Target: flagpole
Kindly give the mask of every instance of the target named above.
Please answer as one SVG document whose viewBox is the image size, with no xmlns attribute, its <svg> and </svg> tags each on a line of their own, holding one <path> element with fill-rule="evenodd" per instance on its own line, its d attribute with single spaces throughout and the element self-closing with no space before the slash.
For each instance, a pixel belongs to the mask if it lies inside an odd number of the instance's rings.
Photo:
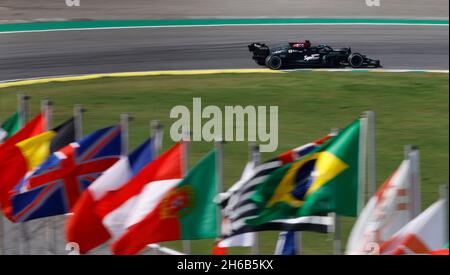
<svg viewBox="0 0 450 275">
<path fill-rule="evenodd" d="M 367 125 L 367 170 L 368 194 L 368 198 L 372 197 L 376 191 L 376 154 L 375 149 L 376 151 L 375 138 L 375 111 L 366 111 Z"/>
<path fill-rule="evenodd" d="M 120 120 L 121 140 L 121 156 L 128 156 L 129 152 L 129 127 L 130 117 L 128 113 L 124 113 L 120 114 Z"/>
<path fill-rule="evenodd" d="M 334 214 L 334 226 L 333 247 L 333 254 L 336 255 L 340 255 L 342 252 L 342 227 L 341 220 L 340 216 L 336 213 L 332 213 Z M 335 136 L 339 135 L 341 129 L 337 128 L 332 128 L 330 131 L 331 134 Z"/>
<path fill-rule="evenodd" d="M 159 120 L 154 120 L 150 121 L 150 136 L 153 140 L 152 141 L 154 155 L 154 159 L 158 157 L 162 151 L 163 128 L 162 125 Z M 151 250 L 153 248 L 155 255 L 158 255 L 160 250 L 162 249 L 160 245 L 159 244 L 155 244 L 151 246 L 149 246 Z"/>
<path fill-rule="evenodd" d="M 293 234 L 297 236 L 296 237 L 297 241 L 296 239 L 298 245 L 297 246 L 297 255 L 302 255 L 303 253 L 303 249 L 302 244 L 303 246 L 302 237 L 302 232 L 300 231 L 298 231 Z"/>
<path fill-rule="evenodd" d="M 333 243 L 334 255 L 340 255 L 342 250 L 342 232 L 341 230 L 342 226 L 341 221 L 341 217 L 336 213 L 334 213 L 334 234 Z"/>
<path fill-rule="evenodd" d="M 410 205 L 411 219 L 413 219 L 421 213 L 421 194 L 420 171 L 420 156 L 418 148 L 414 146 L 410 145 L 406 145 L 404 149 L 405 151 L 405 159 L 409 159 L 411 163 L 410 180 L 411 178 L 411 189 L 409 193 L 410 198 L 409 198 L 411 206 Z"/>
<path fill-rule="evenodd" d="M 259 145 L 254 142 L 250 142 L 249 145 L 249 157 L 250 161 L 254 164 L 255 168 L 260 163 L 261 155 L 259 147 Z M 252 255 L 259 255 L 260 253 L 259 233 L 258 232 L 254 232 L 254 241 L 251 250 Z"/>
<path fill-rule="evenodd" d="M 159 120 L 152 120 L 150 124 L 151 124 L 151 136 L 155 139 L 153 140 L 155 156 L 159 156 L 162 151 L 163 141 L 163 127 Z"/>
<path fill-rule="evenodd" d="M 369 133 L 368 128 L 368 121 L 367 112 L 365 112 L 361 115 L 360 120 L 359 147 L 358 166 L 358 180 L 359 194 L 357 211 L 358 215 L 365 205 L 366 195 L 368 200 L 371 196 L 370 191 L 366 193 L 366 187 L 368 179 L 367 180 L 368 170 L 368 137 Z"/>
<path fill-rule="evenodd" d="M 21 119 L 22 125 L 24 125 L 28 122 L 29 116 L 29 102 L 30 96 L 20 93 L 18 95 L 18 111 Z"/>
<path fill-rule="evenodd" d="M 224 180 L 224 174 L 223 169 L 224 169 L 223 165 L 224 161 L 223 162 L 224 156 L 224 142 L 222 138 L 223 137 L 217 137 L 215 141 L 216 155 L 216 163 L 215 161 L 216 169 L 216 195 L 217 195 L 223 192 Z M 216 206 L 217 208 L 216 212 L 217 224 L 217 236 L 220 236 L 221 231 L 222 217 L 222 213 L 220 207 Z"/>
<path fill-rule="evenodd" d="M 440 188 L 440 197 L 445 201 L 444 214 L 444 231 L 443 229 L 444 235 L 444 244 L 448 244 L 449 240 L 449 186 L 448 184 L 446 185 L 441 185 Z"/>
<path fill-rule="evenodd" d="M 188 173 L 189 165 L 188 166 L 190 149 L 191 133 L 189 132 L 184 132 L 183 135 L 183 169 L 185 177 Z M 183 253 L 187 255 L 191 254 L 191 241 L 189 240 L 184 240 L 182 241 Z"/>
<path fill-rule="evenodd" d="M 20 239 L 19 242 L 19 246 L 20 254 L 22 255 L 26 255 L 31 254 L 30 248 L 29 241 L 28 227 L 26 223 L 20 222 L 18 225 Z M 19 95 L 18 93 L 18 109 L 20 116 L 22 125 L 24 125 L 28 122 L 29 118 L 29 101 L 30 97 L 25 94 L 20 93 Z"/>
<path fill-rule="evenodd" d="M 74 106 L 74 130 L 74 136 L 76 141 L 80 140 L 83 136 L 83 116 L 82 118 L 83 112 L 86 110 L 79 104 L 78 104 Z"/>
<path fill-rule="evenodd" d="M 129 152 L 129 123 L 131 119 L 128 113 L 124 113 L 120 115 L 121 138 L 121 155 L 124 156 L 128 156 Z"/>
<path fill-rule="evenodd" d="M 56 231 L 55 227 L 56 227 L 54 220 L 50 216 L 46 221 L 46 225 L 48 248 L 48 253 L 53 255 L 56 254 L 55 244 L 56 244 Z M 44 99 L 41 103 L 41 111 L 44 116 L 46 123 L 45 130 L 47 131 L 51 129 L 53 120 L 52 113 L 52 102 L 48 99 Z"/>
</svg>

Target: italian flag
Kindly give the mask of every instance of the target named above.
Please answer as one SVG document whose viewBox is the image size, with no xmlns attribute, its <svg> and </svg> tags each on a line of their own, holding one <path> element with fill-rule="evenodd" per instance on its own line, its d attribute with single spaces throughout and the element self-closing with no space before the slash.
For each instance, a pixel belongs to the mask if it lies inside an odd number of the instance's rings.
<svg viewBox="0 0 450 275">
<path fill-rule="evenodd" d="M 141 251 L 149 244 L 159 242 L 177 240 L 190 240 L 212 238 L 218 237 L 217 206 L 213 203 L 213 199 L 217 192 L 216 183 L 216 152 L 214 149 L 202 159 L 188 174 L 182 181 L 157 182 L 149 183 L 140 200 L 136 202 L 130 215 L 128 225 L 125 231 L 112 245 L 113 254 L 135 254 Z"/>
<path fill-rule="evenodd" d="M 22 126 L 22 120 L 21 120 L 19 112 L 15 112 L 14 114 L 7 119 L 4 123 L 0 125 L 0 143 L 4 141 L 8 138 L 14 134 L 19 131 L 19 130 Z"/>
</svg>

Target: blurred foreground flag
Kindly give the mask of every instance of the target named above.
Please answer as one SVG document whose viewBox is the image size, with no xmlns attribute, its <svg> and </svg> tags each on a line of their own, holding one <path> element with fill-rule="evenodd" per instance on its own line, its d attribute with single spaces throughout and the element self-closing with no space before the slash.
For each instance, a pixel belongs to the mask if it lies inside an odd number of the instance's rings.
<svg viewBox="0 0 450 275">
<path fill-rule="evenodd" d="M 110 191 L 99 199 L 95 205 L 95 211 L 98 216 L 102 218 L 102 222 L 112 239 L 115 240 L 119 238 L 124 234 L 133 229 L 135 224 L 137 225 L 154 209 L 156 205 L 172 187 L 178 183 L 183 176 L 183 143 L 178 143 L 160 156 L 148 164 L 135 176 L 115 190 Z M 141 250 L 144 247 L 139 247 L 135 253 Z"/>
<path fill-rule="evenodd" d="M 14 114 L 7 119 L 4 123 L 0 125 L 0 144 L 8 138 L 17 132 L 22 126 L 22 120 L 21 120 L 19 112 L 15 112 Z"/>
<path fill-rule="evenodd" d="M 377 192 L 369 201 L 359 216 L 353 228 L 347 244 L 347 254 L 366 254 L 370 252 L 374 243 L 379 245 L 393 235 L 412 219 L 411 204 L 411 191 L 412 179 L 411 172 L 412 168 L 411 164 L 411 160 L 404 160 L 399 167 L 386 181 Z"/>
<path fill-rule="evenodd" d="M 106 171 L 83 192 L 80 198 L 76 203 L 73 209 L 73 214 L 67 222 L 66 229 L 66 237 L 69 242 L 75 242 L 79 245 L 80 253 L 85 253 L 107 241 L 110 237 L 109 233 L 102 223 L 102 217 L 95 212 L 96 204 L 109 192 L 119 189 L 141 170 L 145 166 L 152 161 L 155 155 L 154 148 L 153 139 L 149 139 L 142 144 L 128 156 L 124 156 Z"/>
<path fill-rule="evenodd" d="M 1 145 L 0 144 L 0 149 L 3 145 L 8 144 L 14 144 L 19 142 L 25 139 L 32 137 L 41 133 L 44 132 L 47 124 L 46 119 L 45 119 L 43 114 L 40 114 L 35 117 L 22 128 L 14 134 L 8 138 L 8 141 Z"/>
<path fill-rule="evenodd" d="M 397 255 L 410 254 L 428 254 L 434 250 L 442 248 L 445 244 L 447 242 L 445 238 L 445 211 L 446 203 L 442 198 L 433 204 L 418 216 L 406 225 L 390 238 L 383 243 L 380 248 L 380 253 L 383 254 Z"/>
<path fill-rule="evenodd" d="M 449 248 L 443 248 L 441 249 L 435 250 L 430 252 L 429 254 L 432 255 L 449 255 Z"/>
<path fill-rule="evenodd" d="M 213 203 L 213 199 L 216 194 L 216 151 L 213 150 L 197 163 L 182 181 L 174 180 L 170 182 L 151 183 L 145 189 L 134 207 L 127 220 L 125 233 L 112 244 L 112 249 L 115 254 L 135 254 L 141 251 L 149 244 L 162 241 L 203 239 L 217 237 L 218 232 L 217 217 L 217 206 Z"/>
<path fill-rule="evenodd" d="M 41 165 L 31 173 L 24 178 L 15 188 L 15 193 L 11 199 L 13 206 L 13 221 L 25 221 L 38 218 L 64 214 L 70 212 L 83 191 L 108 168 L 118 160 L 121 150 L 121 131 L 119 126 L 113 126 L 96 131 L 69 145 L 54 153 Z"/>
<path fill-rule="evenodd" d="M 51 130 L 43 132 L 45 127 L 46 122 L 42 115 L 39 115 L 0 146 L 0 177 L 1 181 L 0 188 L 0 200 L 3 211 L 7 217 L 11 219 L 12 212 L 12 208 L 10 200 L 15 187 L 26 174 L 39 165 L 54 151 L 60 148 L 60 146 L 72 142 L 74 138 L 74 129 L 73 118 L 67 121 L 61 125 Z"/>
<path fill-rule="evenodd" d="M 226 247 L 222 247 L 218 246 L 221 240 L 219 239 L 215 241 L 212 251 L 212 255 L 228 255 L 228 248 Z"/>
<path fill-rule="evenodd" d="M 288 232 L 283 232 L 279 233 L 279 237 L 277 243 L 275 251 L 275 255 L 296 255 L 297 253 L 297 249 L 296 244 L 297 246 L 296 233 L 293 231 L 286 231 Z"/>
<path fill-rule="evenodd" d="M 216 202 L 220 204 L 222 208 L 223 217 L 222 224 L 222 240 L 218 245 L 222 247 L 247 246 L 252 246 L 254 243 L 254 232 L 258 231 L 273 230 L 294 230 L 301 231 L 305 230 L 326 233 L 332 222 L 332 218 L 321 216 L 314 216 L 290 219 L 279 219 L 268 222 L 258 226 L 251 226 L 245 223 L 245 219 L 255 217 L 258 213 L 258 209 L 256 205 L 250 198 L 257 188 L 270 174 L 283 165 L 297 160 L 314 150 L 333 137 L 331 134 L 312 142 L 306 144 L 281 154 L 277 157 L 255 166 L 255 163 L 248 163 L 245 168 L 240 180 L 233 185 L 227 192 L 219 194 L 216 198 Z"/>
<path fill-rule="evenodd" d="M 245 221 L 251 225 L 259 225 L 273 220 L 308 216 L 333 212 L 345 216 L 356 216 L 361 197 L 361 190 L 358 184 L 358 170 L 360 120 L 357 120 L 344 129 L 341 133 L 298 161 L 285 165 L 273 172 L 264 182 L 260 184 L 251 198 L 258 206 L 260 211 L 256 217 Z"/>
</svg>

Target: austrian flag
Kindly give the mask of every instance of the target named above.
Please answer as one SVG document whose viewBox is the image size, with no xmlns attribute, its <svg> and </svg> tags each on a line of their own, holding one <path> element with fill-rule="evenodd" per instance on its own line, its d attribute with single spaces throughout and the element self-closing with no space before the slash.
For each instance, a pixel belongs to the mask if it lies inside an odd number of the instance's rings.
<svg viewBox="0 0 450 275">
<path fill-rule="evenodd" d="M 96 215 L 102 220 L 103 225 L 107 230 L 110 237 L 114 240 L 118 239 L 142 221 L 145 216 L 153 210 L 157 204 L 180 180 L 183 176 L 183 144 L 179 143 L 148 164 L 135 176 L 125 183 L 121 184 L 118 188 L 111 190 L 102 196 L 94 205 Z M 142 246 L 137 252 L 143 248 Z M 140 239 L 140 236 L 135 237 Z"/>
</svg>

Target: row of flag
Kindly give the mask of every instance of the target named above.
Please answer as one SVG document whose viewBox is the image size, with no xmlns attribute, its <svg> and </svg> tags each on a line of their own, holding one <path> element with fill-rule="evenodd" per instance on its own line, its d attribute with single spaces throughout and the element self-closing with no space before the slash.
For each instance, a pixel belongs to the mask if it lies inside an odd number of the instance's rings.
<svg viewBox="0 0 450 275">
<path fill-rule="evenodd" d="M 412 197 L 413 182 L 412 173 L 414 169 L 411 159 L 405 159 L 398 168 L 383 184 L 376 193 L 368 202 L 360 214 L 358 219 L 355 224 L 350 235 L 347 246 L 346 254 L 365 254 L 369 252 L 375 252 L 378 254 L 392 254 L 396 255 L 409 254 L 433 254 L 435 250 L 443 251 L 445 243 L 449 241 L 446 237 L 445 227 L 447 222 L 445 216 L 447 206 L 444 199 L 440 199 L 419 215 L 415 216 L 412 210 L 414 200 Z"/>
<path fill-rule="evenodd" d="M 76 140 L 74 117 L 49 131 L 45 114 L 40 114 L 23 126 L 16 113 L 1 126 L 0 153 L 0 165 L 0 202 L 4 216 L 14 222 L 25 222 L 29 220 L 70 213 L 66 225 L 66 241 L 78 243 L 81 253 L 86 253 L 109 241 L 114 254 L 140 254 L 149 244 L 174 240 L 192 240 L 221 237 L 215 250 L 222 254 L 227 247 L 254 245 L 256 232 L 271 230 L 282 231 L 276 253 L 285 254 L 297 253 L 295 231 L 332 232 L 334 223 L 330 214 L 355 217 L 360 214 L 351 234 L 347 247 L 347 254 L 364 254 L 370 244 L 377 243 L 381 254 L 429 253 L 445 245 L 443 236 L 439 239 L 433 237 L 436 228 L 444 228 L 443 202 L 439 201 L 415 219 L 410 215 L 408 193 L 411 166 L 406 159 L 361 212 L 364 191 L 360 179 L 360 156 L 361 119 L 357 119 L 337 134 L 330 134 L 308 144 L 295 148 L 261 164 L 248 163 L 240 180 L 227 191 L 218 194 L 220 154 L 214 149 L 204 156 L 190 171 L 186 171 L 186 142 L 177 143 L 157 157 L 154 137 L 148 139 L 129 154 L 122 152 L 122 128 L 118 125 L 103 128 Z"/>
</svg>

